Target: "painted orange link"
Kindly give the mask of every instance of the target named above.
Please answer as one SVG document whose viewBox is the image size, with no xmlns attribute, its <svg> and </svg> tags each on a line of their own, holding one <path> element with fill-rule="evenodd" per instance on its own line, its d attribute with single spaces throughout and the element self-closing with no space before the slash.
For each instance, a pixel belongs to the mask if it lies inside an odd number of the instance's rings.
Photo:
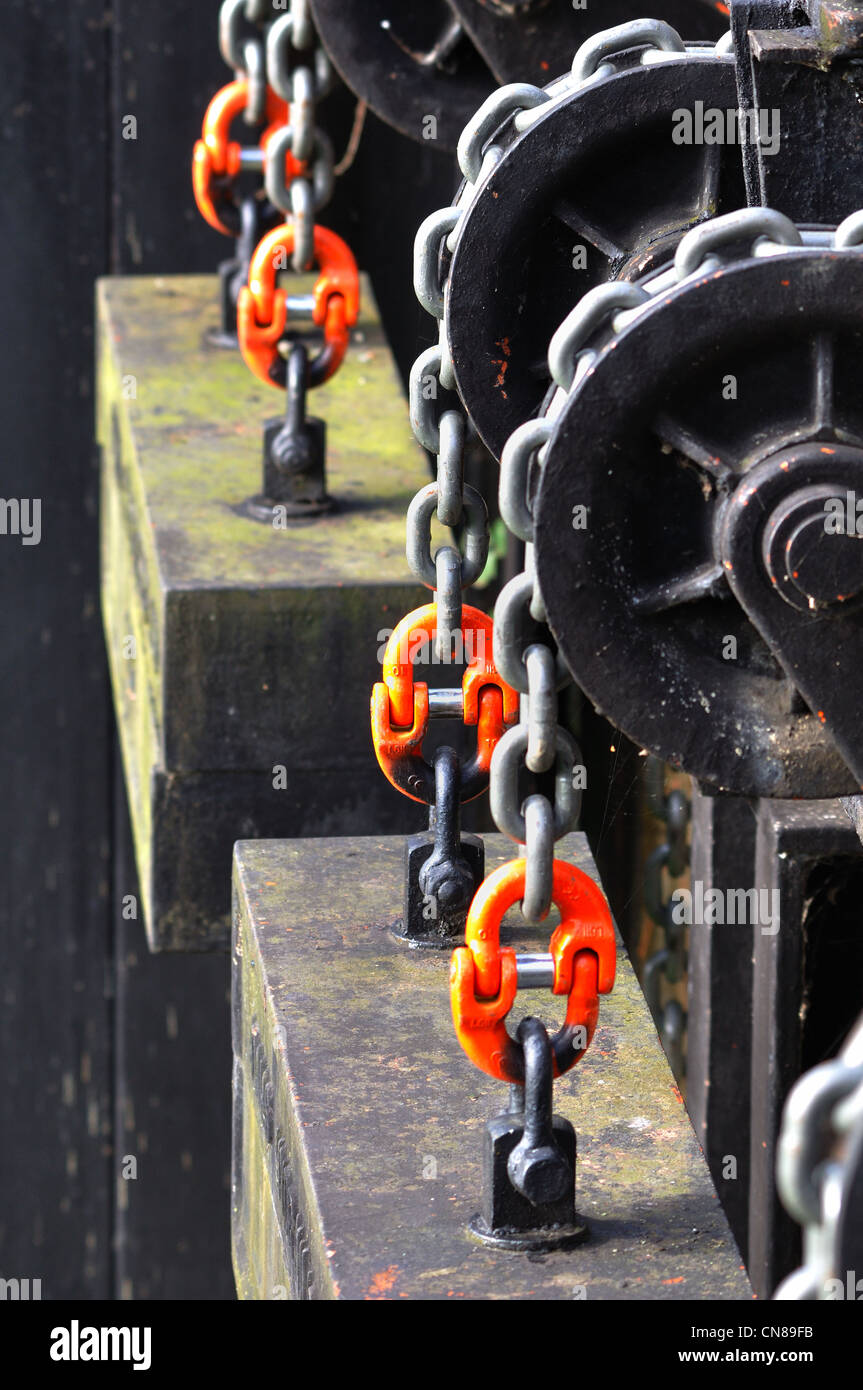
<svg viewBox="0 0 863 1390">
<path fill-rule="evenodd" d="M 274 369 L 284 362 L 277 349 L 287 327 L 287 292 L 276 284 L 278 271 L 287 267 L 294 245 L 294 226 L 286 223 L 272 230 L 262 239 L 251 260 L 248 285 L 240 290 L 237 309 L 238 337 L 244 360 L 256 376 L 271 385 L 284 385 Z M 312 384 L 319 384 L 333 375 L 343 359 L 349 343 L 349 330 L 356 323 L 359 312 L 359 274 L 353 253 L 339 235 L 317 224 L 314 229 L 314 255 L 320 272 L 314 288 L 313 322 L 324 329 L 325 347 L 317 360 L 321 368 L 312 376 Z"/>
<path fill-rule="evenodd" d="M 193 191 L 198 209 L 209 224 L 224 235 L 237 235 L 224 221 L 219 209 L 232 204 L 230 182 L 240 173 L 242 145 L 230 139 L 230 130 L 234 120 L 246 109 L 248 82 L 240 78 L 221 89 L 208 106 L 204 119 L 201 139 L 195 143 L 193 154 Z M 270 136 L 289 122 L 289 106 L 268 87 L 266 110 L 267 127 L 259 141 L 260 146 L 265 152 Z M 298 161 L 288 152 L 286 159 L 286 181 L 306 171 L 306 163 Z"/>
<path fill-rule="evenodd" d="M 502 1081 L 523 1083 L 523 1062 L 521 1046 L 508 1033 L 505 1021 L 517 992 L 517 958 L 514 950 L 500 947 L 500 923 L 507 910 L 523 898 L 527 862 L 521 859 L 505 864 L 484 881 L 473 900 L 467 920 L 465 945 L 453 951 L 450 975 L 451 1004 L 456 1033 L 465 1052 L 477 1067 Z M 552 1039 L 554 1076 L 563 1074 L 582 1057 L 594 1034 L 599 1014 L 599 995 L 612 991 L 616 968 L 615 932 L 606 899 L 594 880 L 570 863 L 554 860 L 552 901 L 560 910 L 562 920 L 552 935 L 549 948 L 554 962 L 554 994 L 568 997 L 564 1024 Z"/>
<path fill-rule="evenodd" d="M 372 735 L 377 759 L 388 780 L 401 792 L 417 801 L 433 801 L 434 771 L 422 756 L 422 744 L 428 728 L 429 714 L 428 684 L 414 681 L 414 661 L 420 650 L 430 651 L 437 627 L 437 606 L 434 602 L 412 611 L 397 625 L 388 641 L 383 660 L 383 680 L 374 685 L 371 703 Z M 462 682 L 465 725 L 477 727 L 477 754 L 465 770 L 463 800 L 471 800 L 485 789 L 492 753 L 506 727 L 518 722 L 519 695 L 500 678 L 492 660 L 493 630 L 491 617 L 467 604 L 462 609 L 462 630 L 467 663 Z"/>
</svg>

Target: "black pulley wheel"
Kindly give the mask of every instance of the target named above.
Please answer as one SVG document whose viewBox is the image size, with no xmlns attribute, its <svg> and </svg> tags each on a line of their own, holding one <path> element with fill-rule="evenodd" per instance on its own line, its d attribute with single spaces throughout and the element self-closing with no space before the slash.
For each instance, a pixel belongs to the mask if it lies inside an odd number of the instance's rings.
<svg viewBox="0 0 863 1390">
<path fill-rule="evenodd" d="M 537 572 L 551 627 L 575 679 L 601 712 L 636 742 L 717 789 L 754 797 L 831 797 L 859 789 L 863 739 L 856 682 L 863 656 L 863 537 L 828 534 L 825 498 L 863 497 L 863 255 L 858 251 L 799 249 L 762 259 L 746 258 L 663 291 L 618 333 L 597 339 L 598 356 L 567 398 L 550 440 L 534 506 Z"/>
<path fill-rule="evenodd" d="M 597 30 L 640 17 L 644 9 L 634 0 L 602 0 L 601 5 L 574 10 L 571 0 L 394 0 L 311 0 L 315 24 L 327 52 L 346 84 L 382 119 L 414 140 L 434 140 L 438 149 L 454 150 L 462 129 L 488 94 L 499 84 L 512 81 L 545 82 L 559 69 L 562 55 L 572 54 L 581 42 Z M 680 28 L 687 38 L 718 37 L 729 21 L 704 0 L 662 0 L 650 7 L 651 13 Z"/>
</svg>

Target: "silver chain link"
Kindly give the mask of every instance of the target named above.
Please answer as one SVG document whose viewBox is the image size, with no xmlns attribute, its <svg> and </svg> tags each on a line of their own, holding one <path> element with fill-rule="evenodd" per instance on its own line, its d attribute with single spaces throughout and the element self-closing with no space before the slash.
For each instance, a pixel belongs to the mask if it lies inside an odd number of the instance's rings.
<svg viewBox="0 0 863 1390">
<path fill-rule="evenodd" d="M 436 457 L 436 480 L 417 493 L 408 510 L 406 552 L 409 565 L 421 582 L 434 589 L 438 612 L 435 640 L 435 658 L 440 661 L 450 660 L 454 640 L 462 629 L 462 592 L 481 577 L 488 559 L 489 528 L 486 504 L 480 494 L 465 482 L 465 449 L 470 426 L 466 412 L 458 402 L 439 413 L 438 404 L 440 391 L 454 391 L 455 382 L 443 327 L 444 298 L 437 274 L 437 261 L 442 242 L 455 224 L 454 209 L 445 209 L 422 222 L 414 242 L 414 288 L 418 301 L 439 324 L 439 342 L 420 353 L 411 370 L 409 385 L 410 417 L 414 434 L 421 445 Z M 433 515 L 441 525 L 451 528 L 464 522 L 465 556 L 452 544 L 431 551 L 431 530 Z"/>
<path fill-rule="evenodd" d="M 289 124 L 271 140 L 266 173 L 266 188 L 269 199 L 292 219 L 294 228 L 293 269 L 298 272 L 308 269 L 314 261 L 314 235 L 315 215 L 331 199 L 334 183 L 334 153 L 329 139 L 316 125 L 316 105 L 332 87 L 334 76 L 329 60 L 317 37 L 308 0 L 291 0 L 290 11 L 280 16 L 269 28 L 266 40 L 266 68 L 268 81 L 273 90 L 289 104 Z M 295 177 L 288 183 L 285 177 L 285 159 L 290 152 L 295 159 L 311 164 L 309 172 Z"/>
<path fill-rule="evenodd" d="M 263 14 L 264 6 L 251 0 L 223 0 L 219 14 L 219 45 L 221 54 L 226 64 L 234 70 L 236 77 L 246 79 L 248 87 L 244 119 L 249 126 L 261 125 L 266 116 L 266 69 L 263 26 L 271 16 L 271 5 L 266 5 L 267 14 Z M 256 36 L 248 32 L 253 25 L 260 30 Z"/>
<path fill-rule="evenodd" d="M 539 467 L 546 436 L 541 432 L 527 433 L 523 425 L 512 448 L 513 435 L 501 459 L 500 508 L 504 521 L 517 520 L 516 534 L 525 539 L 525 571 L 504 585 L 494 610 L 494 660 L 500 675 L 521 694 L 521 723 L 504 734 L 493 753 L 490 772 L 490 806 L 497 828 L 524 846 L 526 878 L 522 912 L 528 922 L 544 921 L 551 906 L 555 841 L 569 832 L 577 823 L 582 797 L 582 780 L 576 785 L 575 770 L 581 766 L 581 753 L 574 739 L 558 722 L 558 692 L 572 680 L 544 620 L 545 613 L 533 566 L 532 519 L 529 505 L 531 465 Z M 554 770 L 554 800 L 534 792 L 522 806 L 518 780 L 524 768 L 536 775 Z"/>
<path fill-rule="evenodd" d="M 845 1202 L 856 1175 L 848 1158 L 861 1152 L 860 1138 L 863 1127 L 863 1017 L 859 1018 L 837 1059 L 817 1066 L 800 1078 L 792 1089 L 785 1106 L 777 1154 L 777 1183 L 784 1206 L 804 1228 L 803 1265 L 781 1283 L 772 1297 L 781 1301 L 811 1301 L 844 1298 L 847 1281 L 852 1272 L 839 1269 L 837 1236 Z M 856 1298 L 856 1272 L 851 1297 Z"/>
</svg>

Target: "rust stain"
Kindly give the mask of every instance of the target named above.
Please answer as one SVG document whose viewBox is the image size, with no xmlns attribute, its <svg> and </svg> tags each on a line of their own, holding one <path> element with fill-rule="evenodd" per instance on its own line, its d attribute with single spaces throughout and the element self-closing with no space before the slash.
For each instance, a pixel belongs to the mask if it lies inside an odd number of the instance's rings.
<svg viewBox="0 0 863 1390">
<path fill-rule="evenodd" d="M 500 358 L 491 358 L 492 365 L 499 368 L 499 372 L 494 384 L 496 388 L 501 389 L 504 399 L 508 398 L 502 388 L 503 388 L 511 354 L 511 347 L 509 338 L 505 337 L 494 344 L 499 348 L 502 354 Z"/>
</svg>

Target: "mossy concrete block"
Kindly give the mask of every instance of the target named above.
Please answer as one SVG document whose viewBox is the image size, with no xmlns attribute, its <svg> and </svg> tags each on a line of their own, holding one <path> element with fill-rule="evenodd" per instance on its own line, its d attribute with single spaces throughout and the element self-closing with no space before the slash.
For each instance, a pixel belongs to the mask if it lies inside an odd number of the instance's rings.
<svg viewBox="0 0 863 1390">
<path fill-rule="evenodd" d="M 238 843 L 234 862 L 233 1037 L 235 1060 L 233 1210 L 233 1252 L 237 1287 L 242 1298 L 659 1300 L 750 1299 L 752 1291 L 642 993 L 621 943 L 614 992 L 601 1000 L 601 1022 L 585 1059 L 555 1085 L 555 1109 L 575 1125 L 578 1141 L 576 1204 L 591 1233 L 585 1245 L 539 1257 L 488 1249 L 468 1234 L 468 1222 L 479 1207 L 484 1122 L 504 1107 L 507 1088 L 475 1069 L 458 1046 L 450 1014 L 447 952 L 411 950 L 390 934 L 401 908 L 402 839 L 366 838 Z M 521 950 L 546 950 L 551 927 L 526 928 L 515 911 L 504 922 L 503 941 Z M 549 1024 L 561 1017 L 561 1001 L 535 991 L 519 996 L 513 1018 L 536 1012 Z M 597 877 L 583 834 L 560 841 L 559 854 Z M 501 836 L 488 836 L 485 843 L 489 871 L 512 856 L 512 845 Z"/>
<path fill-rule="evenodd" d="M 230 855 L 234 840 L 258 835 L 343 834 L 405 826 L 405 802 L 388 785 L 373 760 L 367 698 L 379 671 L 380 634 L 429 596 L 411 577 L 404 555 L 405 508 L 428 476 L 425 458 L 411 435 L 407 406 L 367 280 L 363 281 L 363 310 L 342 370 L 309 397 L 310 409 L 328 423 L 328 488 L 337 503 L 331 514 L 278 527 L 254 520 L 243 507 L 260 490 L 262 423 L 282 408 L 283 394 L 258 383 L 236 353 L 210 345 L 208 333 L 218 318 L 216 278 L 207 276 L 105 279 L 98 287 L 99 360 L 98 433 L 103 452 L 102 517 L 103 615 L 149 942 L 156 949 L 228 949 L 230 915 Z M 297 292 L 309 292 L 315 277 L 300 277 Z M 411 828 L 419 828 L 423 817 L 407 813 Z"/>
</svg>

